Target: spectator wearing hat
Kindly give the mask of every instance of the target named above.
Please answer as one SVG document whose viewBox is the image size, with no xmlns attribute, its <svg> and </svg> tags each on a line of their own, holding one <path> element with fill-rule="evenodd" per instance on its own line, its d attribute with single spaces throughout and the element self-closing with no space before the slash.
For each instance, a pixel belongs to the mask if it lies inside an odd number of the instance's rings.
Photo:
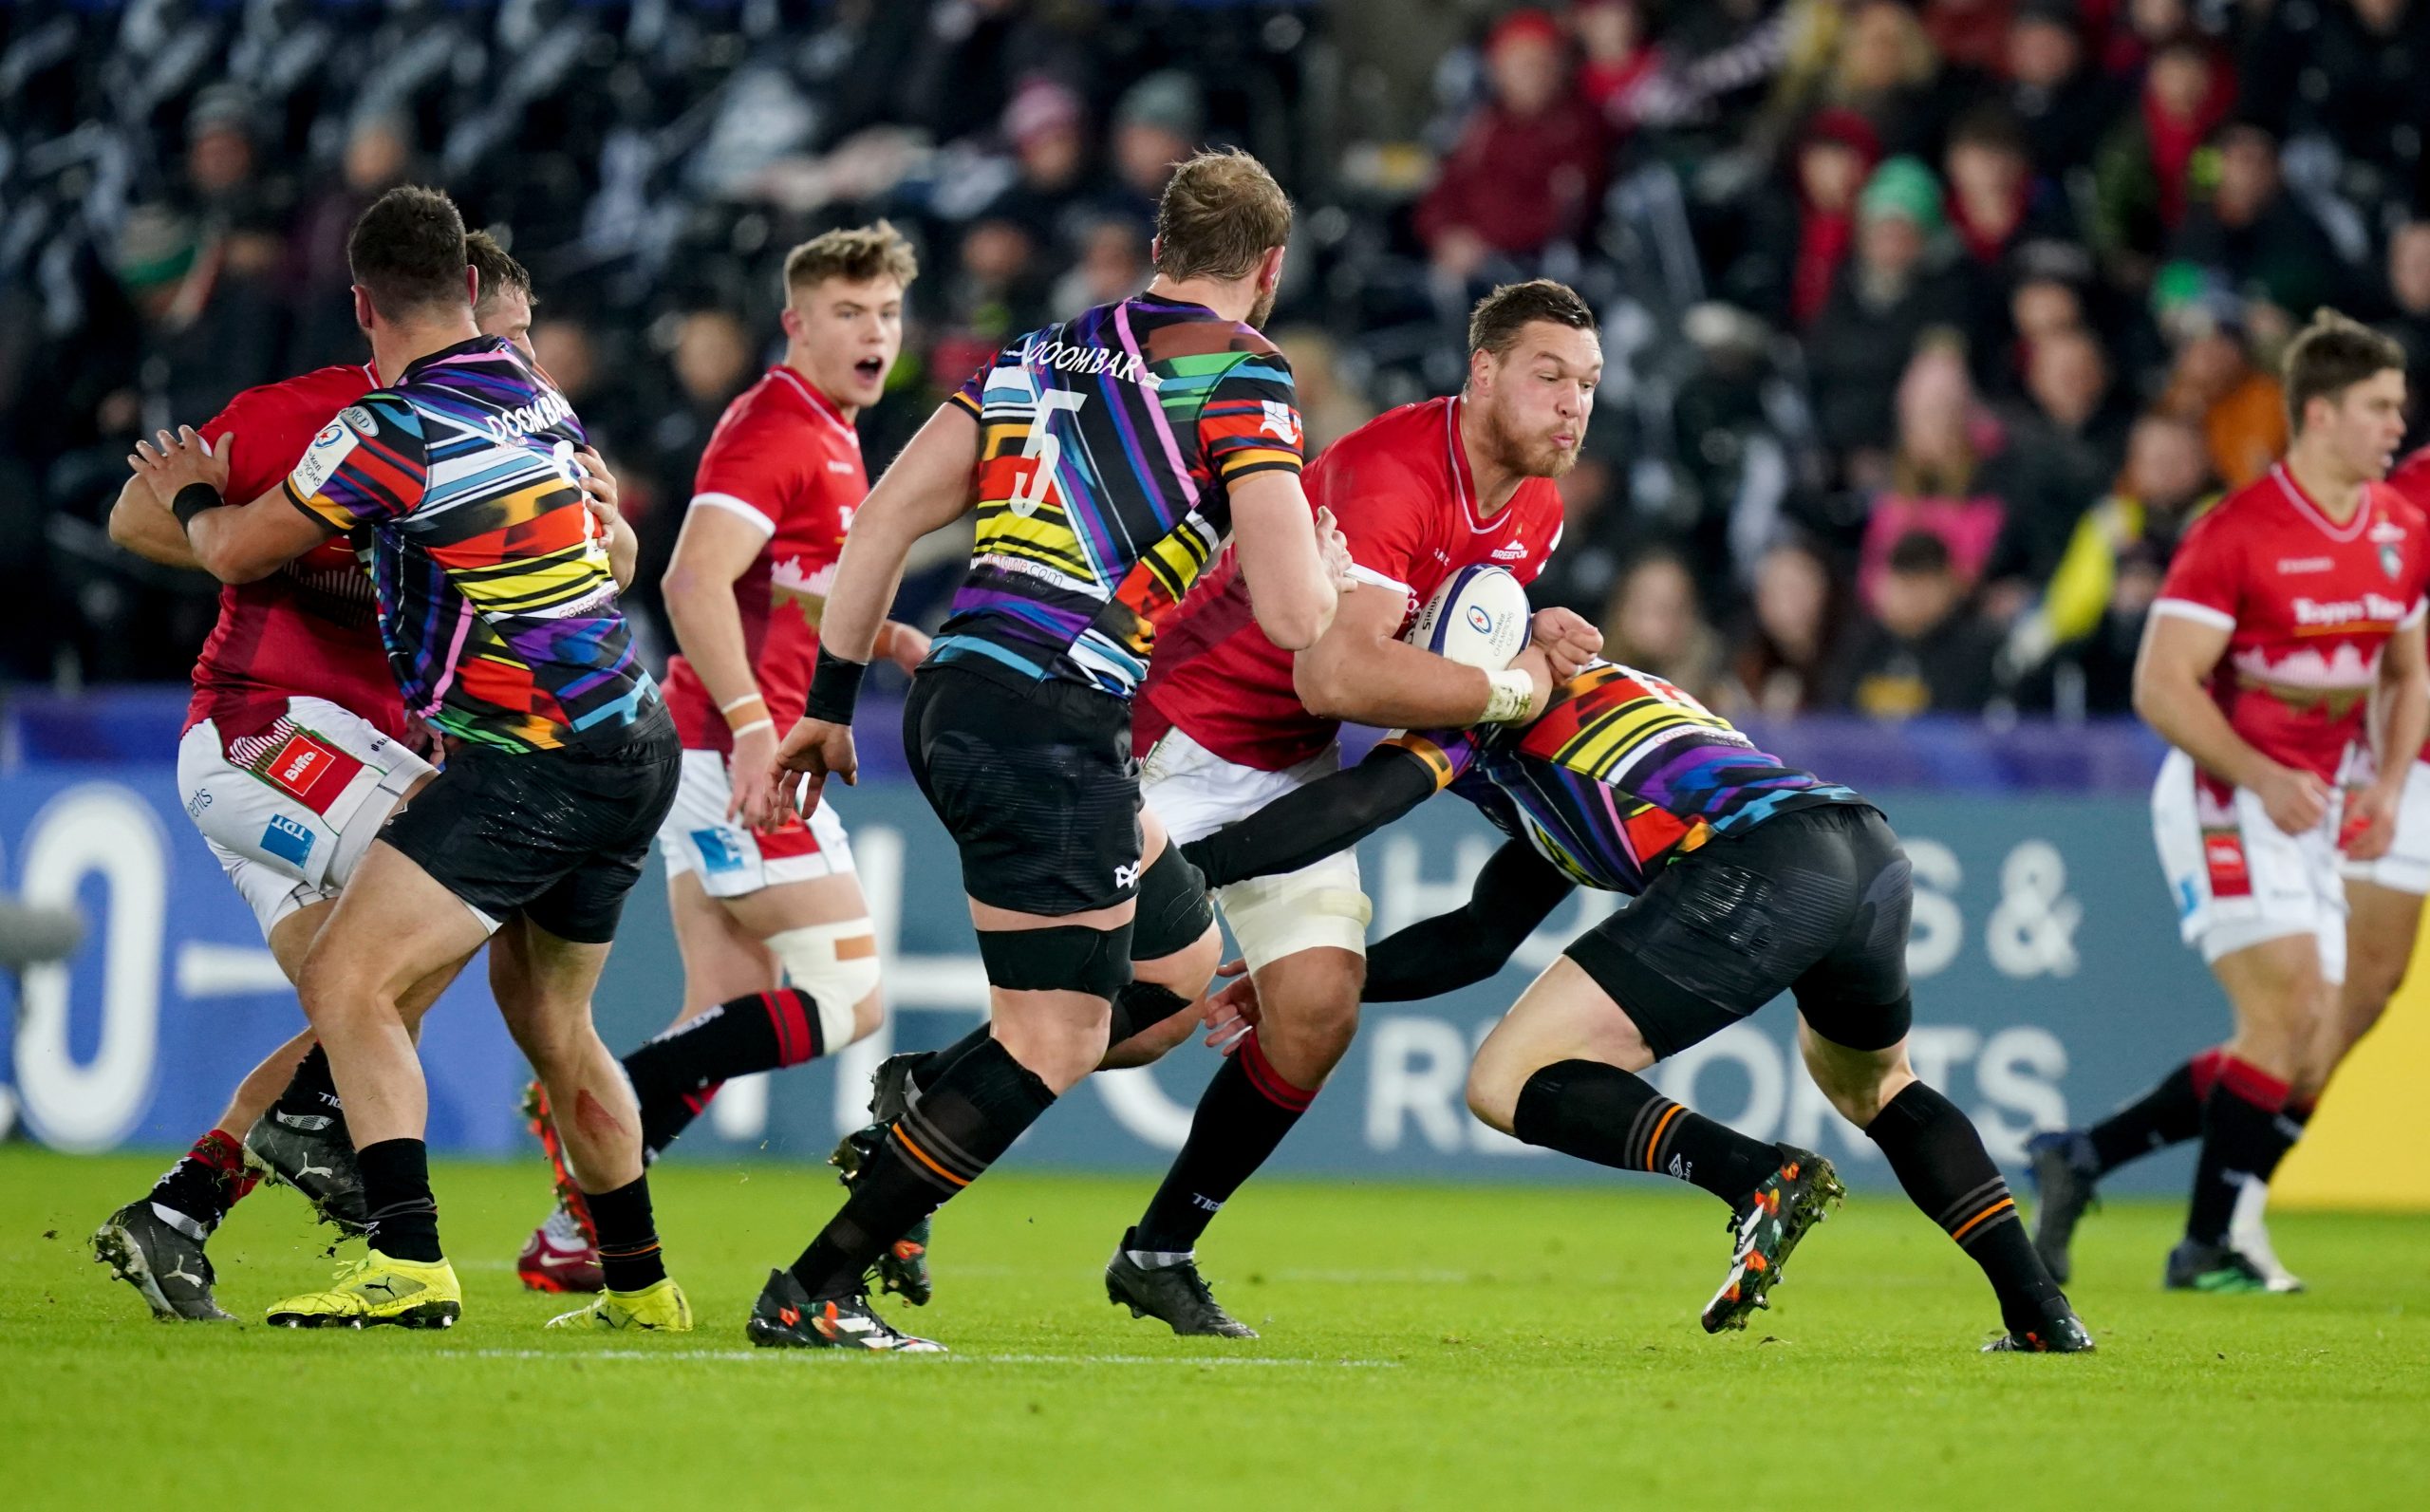
<svg viewBox="0 0 2430 1512">
<path fill-rule="evenodd" d="M 1153 224 L 1157 203 L 1177 164 L 1199 149 L 1206 128 L 1204 103 L 1198 84 L 1188 74 L 1168 69 L 1148 75 L 1130 87 L 1119 100 L 1112 118 L 1110 155 L 1117 181 L 1115 206 L 1146 226 Z"/>
<path fill-rule="evenodd" d="M 1830 298 L 1811 329 L 1806 345 L 1818 425 L 1824 443 L 1838 452 L 1888 447 L 1893 438 L 1893 396 L 1922 334 L 1936 327 L 1964 333 L 1970 327 L 1964 287 L 1949 265 L 1940 187 L 1928 167 L 1913 157 L 1898 157 L 1880 164 L 1858 200 L 1858 231 L 1853 254 L 1841 269 Z"/>
<path fill-rule="evenodd" d="M 986 202 L 979 217 L 1013 221 L 1024 227 L 1049 267 L 1065 267 L 1077 258 L 1090 223 L 1107 215 L 1117 200 L 1112 188 L 1093 182 L 1085 109 L 1078 93 L 1058 82 L 1041 77 L 1025 81 L 1014 93 L 1002 121 L 1002 134 L 1013 154 L 1016 179 Z"/>
<path fill-rule="evenodd" d="M 1816 112 L 1805 124 L 1791 157 L 1785 193 L 1754 195 L 1748 207 L 1744 250 L 1721 282 L 1735 301 L 1776 323 L 1805 330 L 1821 316 L 1857 237 L 1857 198 L 1880 159 L 1879 140 L 1869 121 L 1853 111 L 1832 106 Z"/>
<path fill-rule="evenodd" d="M 1921 530 L 1903 534 L 1891 546 L 1874 606 L 1860 623 L 1835 673 L 1825 702 L 1879 719 L 1899 720 L 1924 714 L 1980 714 L 1997 693 L 1994 669 L 2001 635 L 1972 609 L 1968 586 L 1943 536 Z"/>
<path fill-rule="evenodd" d="M 1571 77 L 1564 38 L 1554 20 L 1542 10 L 1523 9 L 1506 16 L 1489 33 L 1484 53 L 1491 96 L 1470 119 L 1415 213 L 1415 229 L 1438 275 L 1462 287 L 1486 275 L 1488 263 L 1501 259 L 1523 271 L 1555 242 L 1580 238 L 1590 224 L 1603 190 L 1607 132 L 1600 117 L 1579 92 Z"/>
<path fill-rule="evenodd" d="M 2198 427 L 2204 435 L 2215 475 L 2231 491 L 2259 478 L 2283 455 L 2289 439 L 2281 383 L 2250 358 L 2243 307 L 2212 271 L 2189 263 L 2173 263 L 2161 269 L 2152 287 L 2155 316 L 2171 353 L 2165 384 L 2153 408 Z"/>
</svg>

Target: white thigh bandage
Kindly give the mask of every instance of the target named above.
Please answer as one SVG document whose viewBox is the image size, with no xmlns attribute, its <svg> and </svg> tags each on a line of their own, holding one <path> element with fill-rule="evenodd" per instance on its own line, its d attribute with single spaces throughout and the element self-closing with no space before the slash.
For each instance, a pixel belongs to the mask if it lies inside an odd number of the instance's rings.
<svg viewBox="0 0 2430 1512">
<path fill-rule="evenodd" d="M 821 1043 L 830 1053 L 853 1040 L 855 1005 L 878 988 L 880 972 L 873 924 L 868 917 L 839 923 L 810 925 L 783 931 L 767 938 L 763 943 L 778 959 L 791 985 L 811 995 L 817 1012 Z"/>
<path fill-rule="evenodd" d="M 1251 970 L 1261 970 L 1272 961 L 1312 948 L 1331 946 L 1363 957 L 1372 906 L 1362 892 L 1355 852 L 1345 850 L 1296 871 L 1254 879 L 1215 889 L 1216 900 Z"/>
</svg>

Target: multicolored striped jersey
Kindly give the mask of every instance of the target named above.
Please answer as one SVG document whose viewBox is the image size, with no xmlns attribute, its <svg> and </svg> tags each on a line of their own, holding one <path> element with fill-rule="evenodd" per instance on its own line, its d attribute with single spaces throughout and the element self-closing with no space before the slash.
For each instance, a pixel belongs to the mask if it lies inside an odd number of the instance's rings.
<svg viewBox="0 0 2430 1512">
<path fill-rule="evenodd" d="M 396 384 L 365 394 L 321 431 L 285 483 L 290 501 L 333 531 L 370 526 L 381 634 L 408 710 L 448 735 L 517 753 L 591 742 L 620 731 L 657 699 L 655 684 L 633 656 L 602 532 L 585 506 L 574 453 L 585 435 L 567 400 L 504 340 L 483 335 L 410 364 Z"/>
<path fill-rule="evenodd" d="M 1598 661 L 1557 689 L 1543 713 L 1532 722 L 1395 735 L 1387 742 L 1422 757 L 1435 773 L 1438 790 L 1447 787 L 1474 803 L 1503 831 L 1525 841 L 1580 886 L 1635 895 L 1665 861 L 1776 815 L 1817 805 L 1865 802 L 1852 790 L 1785 765 L 1673 684 L 1634 668 Z"/>
<path fill-rule="evenodd" d="M 970 570 L 930 651 L 933 662 L 999 666 L 1021 677 L 1079 681 L 1127 699 L 1146 675 L 1158 626 L 1221 549 L 1231 531 L 1228 489 L 1243 478 L 1268 470 L 1299 472 L 1302 434 L 1287 362 L 1253 327 L 1221 318 L 1204 307 L 1140 295 L 1030 333 L 1006 346 L 952 398 L 982 424 L 976 542 Z"/>
</svg>

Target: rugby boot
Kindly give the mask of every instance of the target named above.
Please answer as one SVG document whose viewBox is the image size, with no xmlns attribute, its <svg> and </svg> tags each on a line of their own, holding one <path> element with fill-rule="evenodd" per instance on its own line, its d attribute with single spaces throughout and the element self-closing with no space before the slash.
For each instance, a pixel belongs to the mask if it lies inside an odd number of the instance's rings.
<svg viewBox="0 0 2430 1512">
<path fill-rule="evenodd" d="M 2248 1260 L 2264 1278 L 2269 1291 L 2278 1294 L 2302 1293 L 2306 1288 L 2302 1279 L 2290 1273 L 2276 1257 L 2265 1221 L 2269 1188 L 2258 1181 L 2248 1181 L 2240 1191 L 2233 1212 L 2228 1236 L 2228 1245 Z"/>
<path fill-rule="evenodd" d="M 114 1211 L 89 1240 L 97 1262 L 106 1264 L 114 1278 L 130 1283 L 143 1297 L 157 1318 L 164 1320 L 235 1321 L 234 1316 L 219 1308 L 214 1296 L 215 1272 L 204 1249 L 202 1230 L 194 1220 L 143 1199 Z"/>
<path fill-rule="evenodd" d="M 293 1297 L 268 1309 L 267 1320 L 271 1325 L 294 1328 L 395 1326 L 421 1329 L 445 1329 L 460 1317 L 461 1292 L 455 1273 L 444 1260 L 427 1264 L 396 1259 L 374 1249 L 362 1258 L 339 1267 L 329 1289 Z"/>
<path fill-rule="evenodd" d="M 553 1121 L 544 1088 L 536 1079 L 528 1085 L 522 1104 L 530 1128 L 538 1140 L 551 1166 L 552 1185 L 561 1208 L 578 1227 L 584 1239 L 595 1245 L 596 1234 L 586 1201 L 565 1158 L 564 1147 Z"/>
<path fill-rule="evenodd" d="M 1175 1335 L 1250 1338 L 1259 1336 L 1254 1330 L 1230 1316 L 1216 1300 L 1190 1255 L 1159 1266 L 1141 1265 L 1131 1257 L 1136 1239 L 1135 1230 L 1128 1230 L 1105 1270 L 1106 1290 L 1112 1304 L 1129 1307 L 1133 1317 L 1151 1316 L 1167 1323 Z"/>
<path fill-rule="evenodd" d="M 545 1293 L 596 1293 L 605 1286 L 596 1248 L 569 1212 L 560 1206 L 531 1236 L 516 1261 L 516 1275 L 526 1289 Z"/>
<path fill-rule="evenodd" d="M 607 1290 L 588 1306 L 551 1318 L 546 1326 L 552 1328 L 589 1328 L 605 1331 L 690 1332 L 694 1326 L 693 1315 L 683 1293 L 671 1278 L 665 1278 L 631 1294 Z"/>
<path fill-rule="evenodd" d="M 2269 1278 L 2248 1257 L 2228 1245 L 2210 1245 L 2189 1239 L 2180 1241 L 2170 1253 L 2164 1270 L 2164 1287 L 2169 1290 L 2224 1294 L 2270 1293 Z"/>
<path fill-rule="evenodd" d="M 2053 1279 L 2063 1285 L 2071 1279 L 2071 1237 L 2080 1219 L 2095 1204 L 2097 1172 L 2089 1139 L 2080 1130 L 2049 1130 L 2030 1136 L 2026 1147 L 2036 1195 L 2033 1235 L 2035 1248 Z"/>
<path fill-rule="evenodd" d="M 917 1098 L 910 1073 L 928 1053 L 906 1053 L 884 1059 L 872 1075 L 871 1122 L 841 1139 L 829 1160 L 839 1170 L 839 1181 L 849 1187 L 882 1143 L 890 1125 Z M 909 1305 L 925 1306 L 933 1297 L 933 1281 L 927 1260 L 931 1232 L 931 1218 L 925 1216 L 880 1256 L 869 1272 L 883 1293 L 901 1295 Z"/>
<path fill-rule="evenodd" d="M 320 1219 L 351 1237 L 366 1231 L 367 1210 L 354 1150 L 343 1121 L 331 1116 L 288 1113 L 274 1108 L 253 1124 L 244 1138 L 245 1151 L 271 1181 L 292 1187 L 311 1204 Z"/>
<path fill-rule="evenodd" d="M 1844 1198 L 1844 1189 L 1829 1161 L 1810 1151 L 1778 1145 L 1782 1163 L 1733 1213 L 1728 1226 L 1734 1238 L 1731 1266 L 1721 1288 L 1701 1313 L 1706 1333 L 1744 1328 L 1750 1313 L 1768 1306 L 1767 1294 L 1805 1231 L 1827 1217 L 1829 1208 Z"/>
<path fill-rule="evenodd" d="M 2095 1353 L 2096 1346 L 2089 1333 L 2074 1314 L 2063 1306 L 2033 1327 L 2011 1330 L 1982 1347 L 1982 1353 Z"/>
<path fill-rule="evenodd" d="M 944 1353 L 945 1348 L 938 1342 L 900 1332 L 872 1311 L 865 1295 L 812 1301 L 794 1277 L 788 1271 L 776 1269 L 755 1303 L 745 1333 L 755 1346 L 777 1348 L 843 1349 L 878 1353 Z"/>
</svg>

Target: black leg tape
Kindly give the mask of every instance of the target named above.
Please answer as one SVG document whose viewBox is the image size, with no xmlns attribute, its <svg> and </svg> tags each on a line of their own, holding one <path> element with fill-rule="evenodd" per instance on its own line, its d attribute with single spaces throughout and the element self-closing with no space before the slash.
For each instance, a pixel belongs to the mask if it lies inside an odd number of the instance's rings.
<svg viewBox="0 0 2430 1512">
<path fill-rule="evenodd" d="M 1214 922 L 1213 905 L 1201 871 L 1183 854 L 1179 846 L 1168 843 L 1138 881 L 1132 959 L 1152 961 L 1193 945 Z"/>
<path fill-rule="evenodd" d="M 1119 1044 L 1139 1033 L 1162 1023 L 1191 1006 L 1192 999 L 1161 985 L 1134 980 L 1119 988 L 1112 997 L 1109 1045 Z"/>
<path fill-rule="evenodd" d="M 978 938 L 983 966 L 992 986 L 1009 991 L 1074 991 L 1111 999 L 1131 980 L 1131 924 L 1106 930 L 1072 925 L 1012 931 L 981 931 Z"/>
</svg>

